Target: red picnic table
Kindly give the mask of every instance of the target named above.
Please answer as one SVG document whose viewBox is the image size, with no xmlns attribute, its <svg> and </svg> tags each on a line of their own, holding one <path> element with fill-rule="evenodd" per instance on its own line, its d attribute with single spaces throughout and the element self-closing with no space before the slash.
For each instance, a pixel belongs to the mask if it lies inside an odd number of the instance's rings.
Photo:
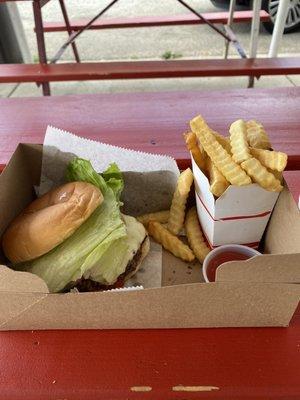
<svg viewBox="0 0 300 400">
<path fill-rule="evenodd" d="M 300 308 L 298 308 L 289 328 L 205 329 L 78 331 L 54 331 L 0 332 L 0 358 L 1 362 L 0 385 L 1 399 L 109 399 L 231 399 L 296 399 L 300 397 Z M 0 100 L 0 163 L 5 164 L 19 141 L 42 143 L 46 125 L 50 124 L 73 132 L 77 134 L 115 144 L 145 151 L 170 154 L 180 161 L 182 166 L 188 164 L 188 154 L 185 150 L 181 135 L 186 128 L 188 120 L 198 113 L 202 113 L 215 129 L 225 133 L 229 123 L 238 118 L 256 118 L 264 123 L 270 135 L 274 147 L 287 152 L 290 158 L 289 167 L 295 169 L 300 167 L 300 88 L 267 90 L 244 90 L 212 92 L 184 92 L 73 96 Z M 300 171 L 288 171 L 286 177 L 296 199 L 300 191 Z M 192 391 L 183 392 L 184 386 L 189 386 Z M 144 386 L 145 392 L 135 391 Z"/>
<path fill-rule="evenodd" d="M 0 99 L 0 165 L 6 164 L 19 142 L 32 143 L 42 143 L 46 129 L 48 124 L 70 131 L 76 134 L 116 145 L 144 151 L 172 155 L 182 167 L 188 162 L 189 156 L 181 135 L 187 128 L 190 119 L 200 113 L 204 116 L 214 129 L 227 136 L 229 126 L 236 118 L 256 119 L 264 124 L 269 135 L 274 149 L 285 151 L 289 155 L 288 169 L 300 169 L 300 88 L 290 88 L 219 91 L 208 91 L 200 92 L 194 91 L 141 93 L 106 94 L 70 96 L 60 96 L 44 99 L 38 98 L 22 98 Z"/>
</svg>

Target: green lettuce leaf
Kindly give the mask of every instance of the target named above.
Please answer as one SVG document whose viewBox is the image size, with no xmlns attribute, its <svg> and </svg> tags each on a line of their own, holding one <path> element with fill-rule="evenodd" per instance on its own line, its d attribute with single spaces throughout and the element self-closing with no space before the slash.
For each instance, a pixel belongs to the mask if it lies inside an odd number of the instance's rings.
<svg viewBox="0 0 300 400">
<path fill-rule="evenodd" d="M 102 176 L 95 171 L 89 161 L 77 158 L 70 162 L 67 168 L 67 179 L 71 181 L 82 181 L 90 183 L 98 187 L 104 196 L 104 201 L 92 214 L 69 238 L 46 254 L 34 260 L 15 266 L 15 269 L 25 270 L 40 276 L 47 284 L 50 292 L 58 292 L 62 290 L 70 283 L 79 279 L 90 270 L 97 271 L 104 262 L 106 273 L 96 273 L 94 280 L 106 284 L 113 284 L 119 274 L 120 262 L 114 262 L 123 258 L 127 250 L 126 240 L 121 240 L 127 237 L 126 227 L 121 217 L 119 206 L 119 197 L 123 188 L 122 174 L 116 164 L 112 164 Z M 111 257 L 111 253 L 117 253 L 116 258 Z"/>
<path fill-rule="evenodd" d="M 87 182 L 92 184 L 100 189 L 103 195 L 104 195 L 108 187 L 103 177 L 94 170 L 89 160 L 82 159 L 77 157 L 70 161 L 67 167 L 66 173 L 66 177 L 67 181 L 80 181 Z"/>
<path fill-rule="evenodd" d="M 89 278 L 95 281 L 107 284 L 115 280 L 127 270 L 128 263 L 132 261 L 133 257 L 137 252 L 146 235 L 145 228 L 133 217 L 126 215 L 122 215 L 126 226 L 127 236 L 116 240 L 107 250 L 101 258 L 101 263 L 97 264 L 94 268 L 88 270 L 84 275 L 85 278 Z M 114 268 L 110 268 L 113 264 Z"/>
<path fill-rule="evenodd" d="M 120 170 L 116 163 L 112 163 L 101 175 L 104 179 L 107 185 L 113 190 L 117 200 L 120 200 L 120 197 L 122 192 L 124 188 L 124 182 L 121 171 Z"/>
<path fill-rule="evenodd" d="M 126 269 L 127 263 L 124 264 L 124 256 L 126 256 L 128 245 L 126 238 L 127 237 L 123 237 L 113 242 L 113 243 L 102 256 L 99 264 L 98 264 L 93 268 L 89 269 L 84 275 L 85 278 L 89 278 L 95 281 L 100 282 L 104 284 L 110 284 L 116 280 Z M 113 264 L 113 268 L 111 267 Z"/>
<path fill-rule="evenodd" d="M 116 163 L 112 163 L 102 174 L 98 174 L 93 168 L 89 160 L 87 160 L 80 158 L 75 158 L 67 165 L 66 177 L 68 181 L 82 181 L 90 183 L 94 185 L 100 189 L 103 194 L 106 192 L 107 188 L 111 188 L 113 191 L 117 200 L 119 201 L 122 191 L 124 187 L 124 183 L 122 174 L 119 168 Z"/>
</svg>

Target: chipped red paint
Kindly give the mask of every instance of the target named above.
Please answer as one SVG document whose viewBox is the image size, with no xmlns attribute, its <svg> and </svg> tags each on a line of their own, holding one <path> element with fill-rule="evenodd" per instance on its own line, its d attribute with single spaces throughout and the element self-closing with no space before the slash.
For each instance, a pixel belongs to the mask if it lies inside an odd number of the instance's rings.
<svg viewBox="0 0 300 400">
<path fill-rule="evenodd" d="M 4 332 L 0 334 L 0 351 L 1 367 L 0 382 L 1 400 L 24 399 L 28 400 L 47 399 L 70 399 L 74 400 L 95 399 L 113 400 L 118 399 L 219 399 L 225 400 L 244 399 L 266 400 L 275 399 L 297 399 L 300 392 L 300 308 L 288 328 L 224 329 L 149 330 L 83 331 L 68 331 Z M 179 385 L 188 386 L 212 386 L 220 389 L 201 392 L 173 392 L 172 388 Z M 150 386 L 152 391 L 135 393 L 130 389 L 136 386 Z"/>
</svg>

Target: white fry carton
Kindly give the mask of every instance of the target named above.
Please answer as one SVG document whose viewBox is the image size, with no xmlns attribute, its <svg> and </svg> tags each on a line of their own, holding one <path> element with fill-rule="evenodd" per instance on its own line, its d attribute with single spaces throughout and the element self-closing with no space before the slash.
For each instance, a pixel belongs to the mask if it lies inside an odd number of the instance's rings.
<svg viewBox="0 0 300 400">
<path fill-rule="evenodd" d="M 234 243 L 247 245 L 251 247 L 257 247 L 265 229 L 278 197 L 279 193 L 267 191 L 256 184 L 241 186 L 230 185 L 224 193 L 220 197 L 216 199 L 210 190 L 209 180 L 196 164 L 191 155 L 195 187 L 195 193 L 198 216 L 204 233 L 211 247 Z"/>
</svg>

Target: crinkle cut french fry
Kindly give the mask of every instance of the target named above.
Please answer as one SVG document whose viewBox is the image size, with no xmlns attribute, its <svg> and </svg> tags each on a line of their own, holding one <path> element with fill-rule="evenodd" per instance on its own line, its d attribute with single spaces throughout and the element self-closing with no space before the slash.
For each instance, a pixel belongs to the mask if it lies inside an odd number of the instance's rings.
<svg viewBox="0 0 300 400">
<path fill-rule="evenodd" d="M 243 120 L 239 119 L 231 124 L 229 131 L 230 133 L 230 140 L 232 155 L 234 161 L 239 164 L 244 161 L 251 157 L 250 151 L 247 139 L 247 134 L 246 125 Z"/>
<path fill-rule="evenodd" d="M 222 135 L 214 131 L 213 132 L 217 140 L 226 151 L 230 154 L 231 154 L 231 147 L 230 140 L 229 138 Z"/>
<path fill-rule="evenodd" d="M 209 176 L 210 188 L 210 190 L 214 196 L 219 197 L 223 194 L 230 184 L 223 175 L 212 162 L 208 157 L 207 164 L 207 168 Z"/>
<path fill-rule="evenodd" d="M 259 160 L 263 166 L 264 165 L 267 168 L 281 172 L 284 170 L 287 164 L 287 154 L 286 154 L 282 152 L 273 151 L 262 149 L 251 148 L 251 152 L 252 156 Z"/>
<path fill-rule="evenodd" d="M 183 134 L 186 143 L 187 149 L 191 152 L 194 159 L 199 168 L 203 171 L 205 171 L 206 167 L 205 162 L 205 155 L 206 157 L 205 151 L 201 152 L 200 148 L 197 142 L 197 138 L 195 134 L 192 132 L 187 132 Z"/>
<path fill-rule="evenodd" d="M 190 168 L 189 168 L 184 171 L 180 175 L 177 182 L 177 186 L 173 196 L 168 223 L 168 230 L 175 235 L 179 235 L 178 234 L 183 226 L 184 222 L 186 204 L 187 200 L 193 181 L 193 176 L 192 172 Z"/>
<path fill-rule="evenodd" d="M 283 188 L 279 180 L 275 178 L 275 176 L 266 169 L 257 159 L 253 157 L 241 163 L 242 168 L 246 171 L 248 175 L 250 175 L 254 182 L 258 183 L 259 185 L 267 190 L 277 192 L 281 191 Z"/>
<path fill-rule="evenodd" d="M 202 264 L 207 254 L 211 251 L 206 244 L 202 233 L 197 214 L 196 207 L 192 207 L 187 213 L 185 223 L 185 227 L 188 240 L 190 246 L 198 260 L 199 260 Z"/>
<path fill-rule="evenodd" d="M 200 115 L 199 118 L 201 118 L 201 123 L 203 128 L 209 130 L 215 137 L 221 146 L 230 154 L 231 154 L 231 150 L 230 139 L 227 137 L 226 137 L 211 129 L 206 122 Z M 201 145 L 201 143 L 199 147 L 203 147 Z M 206 156 L 207 158 L 207 155 Z"/>
<path fill-rule="evenodd" d="M 254 120 L 251 120 L 246 122 L 247 135 L 248 142 L 251 147 L 263 149 L 271 149 L 271 144 L 268 136 L 262 124 Z"/>
<path fill-rule="evenodd" d="M 169 218 L 170 210 L 163 210 L 165 211 L 160 211 L 152 213 L 148 213 L 137 217 L 137 220 L 146 226 L 149 222 L 151 220 L 153 220 L 162 223 L 167 223 Z"/>
<path fill-rule="evenodd" d="M 283 176 L 282 172 L 276 171 L 277 170 L 272 170 L 268 168 L 267 167 L 268 172 L 269 172 L 274 175 L 275 178 L 280 181 L 281 184 L 283 180 Z"/>
<path fill-rule="evenodd" d="M 197 116 L 192 120 L 190 122 L 191 128 L 196 134 L 198 139 L 202 145 L 204 149 L 215 165 L 219 170 L 231 184 L 240 186 L 247 185 L 251 183 L 251 179 L 239 165 L 233 161 L 230 155 L 220 144 L 217 140 L 214 135 L 210 130 L 206 128 L 207 125 L 201 116 Z"/>
<path fill-rule="evenodd" d="M 150 221 L 148 225 L 148 232 L 154 239 L 156 241 L 161 244 L 167 250 L 177 257 L 181 258 L 182 260 L 190 262 L 194 260 L 195 256 L 190 248 L 182 242 L 179 238 L 175 236 L 171 233 L 158 222 L 154 221 Z"/>
</svg>

